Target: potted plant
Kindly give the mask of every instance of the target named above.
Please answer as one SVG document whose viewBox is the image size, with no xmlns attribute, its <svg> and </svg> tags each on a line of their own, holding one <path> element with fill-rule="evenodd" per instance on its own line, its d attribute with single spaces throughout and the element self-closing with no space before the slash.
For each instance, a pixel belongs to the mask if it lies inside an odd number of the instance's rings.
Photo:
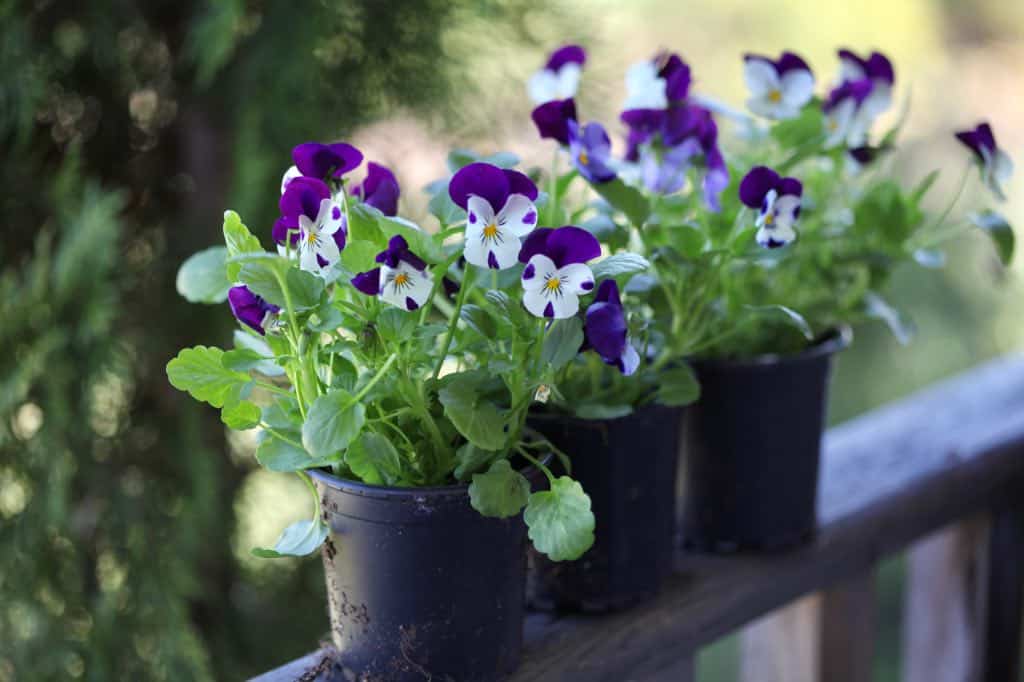
<svg viewBox="0 0 1024 682">
<path fill-rule="evenodd" d="M 307 143 L 294 148 L 295 165 L 283 176 L 279 218 L 271 233 L 275 250 L 269 252 L 233 211 L 224 214 L 224 245 L 197 254 L 182 266 L 177 286 L 190 301 L 227 301 L 241 326 L 231 350 L 202 346 L 182 350 L 166 367 L 172 385 L 217 408 L 229 429 L 258 429 L 257 462 L 266 469 L 298 475 L 313 496 L 313 515 L 286 528 L 274 546 L 252 550 L 259 557 L 303 556 L 322 549 L 337 665 L 353 678 L 494 680 L 515 668 L 521 644 L 526 540 L 554 562 L 575 559 L 591 545 L 595 521 L 588 497 L 578 482 L 548 469 L 550 445 L 524 429 L 529 408 L 552 376 L 552 358 L 565 354 L 565 340 L 549 309 L 588 295 L 595 282 L 586 261 L 594 255 L 591 235 L 562 228 L 544 231 L 544 243 L 531 242 L 540 286 L 500 272 L 519 263 L 523 240 L 537 234 L 536 186 L 523 173 L 453 154 L 453 177 L 435 185 L 431 207 L 442 223 L 433 235 L 396 215 L 400 188 L 390 170 L 372 162 L 362 183 L 347 182 L 346 176 L 359 166 L 363 156 L 351 145 Z M 516 160 L 502 154 L 494 160 L 510 167 Z"/>
<path fill-rule="evenodd" d="M 815 77 L 804 60 L 788 51 L 776 59 L 748 54 L 743 63 L 752 116 L 691 92 L 691 69 L 678 55 L 663 53 L 629 68 L 627 101 L 620 117 L 627 130 L 624 155 L 614 157 L 607 133 L 599 123 L 579 123 L 572 98 L 543 103 L 532 114 L 541 136 L 557 140 L 574 165 L 569 174 L 551 176 L 552 211 L 565 211 L 594 232 L 612 254 L 627 248 L 649 260 L 651 268 L 622 283 L 644 335 L 638 383 L 673 393 L 692 368 L 700 385 L 700 399 L 686 410 L 683 434 L 683 534 L 688 546 L 717 551 L 780 548 L 807 540 L 814 529 L 817 475 L 831 357 L 849 343 L 849 326 L 873 319 L 884 321 L 902 342 L 910 336 L 910 322 L 882 298 L 893 269 L 906 262 L 937 268 L 945 262 L 940 246 L 973 224 L 992 236 L 1002 263 L 1010 261 L 1014 243 L 1011 227 L 994 211 L 951 218 L 962 188 L 935 217 L 922 204 L 938 173 L 932 172 L 908 189 L 899 184 L 890 167 L 902 121 L 878 137 L 872 131 L 874 120 L 891 105 L 895 75 L 888 58 L 876 52 L 865 58 L 840 49 L 841 76 L 823 99 L 815 97 Z M 1013 167 L 986 124 L 956 136 L 971 149 L 985 183 L 998 194 Z M 568 188 L 577 176 L 583 178 L 602 200 L 565 206 Z M 732 120 L 737 133 L 726 141 L 718 131 L 721 120 Z"/>
</svg>

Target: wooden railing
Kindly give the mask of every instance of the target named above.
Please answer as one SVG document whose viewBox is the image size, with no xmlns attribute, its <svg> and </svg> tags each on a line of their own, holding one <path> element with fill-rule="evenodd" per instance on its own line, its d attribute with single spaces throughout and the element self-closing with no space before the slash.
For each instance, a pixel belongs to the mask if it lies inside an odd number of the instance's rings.
<svg viewBox="0 0 1024 682">
<path fill-rule="evenodd" d="M 863 682 L 871 679 L 875 622 L 875 570 L 881 558 L 908 549 L 903 642 L 903 679 L 907 682 L 1018 682 L 1021 641 L 1022 591 L 1024 587 L 1024 356 L 999 359 L 832 429 L 827 433 L 819 494 L 819 531 L 812 545 L 782 554 L 717 557 L 679 553 L 675 575 L 658 599 L 609 616 L 532 614 L 526 621 L 524 659 L 512 682 L 563 680 L 595 682 L 693 681 L 697 650 L 742 626 L 741 675 L 744 682 Z M 292 680 L 332 680 L 330 650 L 321 650 L 257 678 L 261 682 Z"/>
</svg>

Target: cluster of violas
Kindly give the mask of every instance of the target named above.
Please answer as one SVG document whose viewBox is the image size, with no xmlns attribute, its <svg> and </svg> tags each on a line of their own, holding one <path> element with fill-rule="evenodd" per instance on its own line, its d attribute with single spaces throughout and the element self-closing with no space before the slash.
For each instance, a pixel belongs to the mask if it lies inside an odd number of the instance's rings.
<svg viewBox="0 0 1024 682">
<path fill-rule="evenodd" d="M 544 67 L 530 78 L 527 92 L 538 106 L 531 113 L 541 137 L 554 139 L 566 149 L 577 171 L 591 183 L 607 183 L 616 178 L 654 194 L 668 195 L 683 189 L 690 168 L 702 170 L 703 199 L 709 211 L 721 211 L 720 194 L 729 185 L 729 170 L 719 146 L 717 126 L 711 110 L 691 94 L 691 69 L 677 54 L 663 53 L 630 67 L 626 75 L 627 98 L 619 118 L 626 127 L 624 155 L 615 158 L 607 131 L 599 122 L 578 123 L 575 99 L 586 57 L 583 47 L 567 44 L 552 53 Z M 875 51 L 864 59 L 848 49 L 838 50 L 840 68 L 837 80 L 820 103 L 824 116 L 823 147 L 844 147 L 852 163 L 863 165 L 875 159 L 879 150 L 869 145 L 869 132 L 875 120 L 891 106 L 895 73 L 889 58 Z M 744 56 L 744 78 L 750 95 L 746 106 L 756 115 L 773 121 L 798 117 L 814 98 L 815 76 L 804 59 L 788 51 L 775 59 L 759 55 Z M 756 241 L 765 248 L 779 248 L 795 240 L 803 187 L 798 178 L 784 177 L 761 165 L 750 170 L 738 185 L 741 202 L 758 211 Z M 984 181 L 999 198 L 1003 198 L 1001 187 L 1013 172 L 1010 158 L 998 148 L 989 124 L 983 123 L 975 129 L 955 134 L 976 156 Z"/>
<path fill-rule="evenodd" d="M 536 317 L 555 321 L 579 314 L 581 296 L 596 293 L 584 313 L 584 350 L 591 349 L 627 375 L 635 371 L 640 359 L 627 338 L 627 325 L 616 282 L 609 278 L 598 285 L 587 262 L 601 255 L 600 243 L 591 233 L 579 227 L 539 228 L 535 201 L 539 192 L 534 182 L 521 172 L 478 162 L 463 167 L 450 179 L 448 191 L 452 201 L 465 211 L 464 262 L 480 268 L 503 270 L 522 264 L 522 304 Z M 280 216 L 273 226 L 272 237 L 282 255 L 297 261 L 298 267 L 332 283 L 338 279 L 341 254 L 347 243 L 349 201 L 358 201 L 394 218 L 401 190 L 391 170 L 370 161 L 364 181 L 347 187 L 345 176 L 360 167 L 364 155 L 349 144 L 304 143 L 293 149 L 294 166 L 285 173 L 281 183 Z M 350 279 L 353 288 L 411 313 L 426 304 L 435 291 L 434 277 L 425 261 L 411 249 L 406 239 L 396 234 L 376 257 L 377 266 Z M 262 335 L 272 326 L 280 310 L 240 284 L 229 291 L 228 300 L 236 319 Z M 419 231 L 417 224 L 393 218 Z M 444 277 L 445 288 L 452 293 L 449 281 Z"/>
</svg>

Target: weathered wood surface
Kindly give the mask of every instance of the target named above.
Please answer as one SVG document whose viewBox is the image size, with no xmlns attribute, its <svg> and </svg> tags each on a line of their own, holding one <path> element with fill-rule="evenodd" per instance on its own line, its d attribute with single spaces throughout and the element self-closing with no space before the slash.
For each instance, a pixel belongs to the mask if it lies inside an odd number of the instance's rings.
<svg viewBox="0 0 1024 682">
<path fill-rule="evenodd" d="M 676 573 L 658 599 L 624 612 L 602 616 L 555 616 L 536 614 L 527 618 L 524 662 L 512 681 L 584 680 L 588 682 L 675 679 L 679 662 L 692 656 L 698 648 L 792 600 L 870 571 L 879 559 L 959 519 L 979 513 L 1019 494 L 1024 484 L 1024 357 L 1014 356 L 995 361 L 848 422 L 827 433 L 819 494 L 819 533 L 811 545 L 783 554 L 722 557 L 679 554 Z M 291 678 L 265 677 L 264 682 Z"/>
<path fill-rule="evenodd" d="M 819 678 L 819 663 L 817 655 L 819 643 L 819 622 L 821 611 L 822 595 L 814 594 L 802 598 L 787 606 L 761 617 L 743 628 L 740 635 L 740 682 L 817 682 Z"/>
<path fill-rule="evenodd" d="M 1022 613 L 1024 609 L 1024 507 L 1018 499 L 1018 506 L 996 508 L 991 515 L 988 549 L 988 577 L 985 597 L 986 621 L 981 680 L 1008 680 L 1015 682 L 1021 678 Z"/>
</svg>

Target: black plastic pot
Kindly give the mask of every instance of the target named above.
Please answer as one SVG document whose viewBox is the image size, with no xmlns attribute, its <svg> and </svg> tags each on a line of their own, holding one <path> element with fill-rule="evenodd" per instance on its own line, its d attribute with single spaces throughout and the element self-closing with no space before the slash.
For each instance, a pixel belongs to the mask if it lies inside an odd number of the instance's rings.
<svg viewBox="0 0 1024 682">
<path fill-rule="evenodd" d="M 530 607 L 544 610 L 568 610 L 601 611 L 622 608 L 656 595 L 672 568 L 675 497 L 681 409 L 648 405 L 625 417 L 609 420 L 586 420 L 565 416 L 542 414 L 531 417 L 530 425 L 571 457 L 573 476 L 590 496 L 596 520 L 594 545 L 576 562 L 553 562 L 533 551 L 528 591 Z"/>
<path fill-rule="evenodd" d="M 336 666 L 347 680 L 393 682 L 433 680 L 490 681 L 500 679 L 516 668 L 521 651 L 526 564 L 526 528 L 521 516 L 504 519 L 484 518 L 471 507 L 466 485 L 431 488 L 388 488 L 347 481 L 321 471 L 310 471 L 320 492 L 325 518 L 332 531 L 322 551 L 326 577 L 333 641 L 338 651 Z M 541 475 L 531 469 L 528 478 Z"/>
<path fill-rule="evenodd" d="M 810 540 L 816 527 L 816 499 L 822 435 L 826 421 L 828 383 L 834 354 L 850 344 L 849 330 L 833 331 L 803 353 L 792 356 L 766 356 L 744 361 L 697 361 L 692 364 L 701 385 L 701 398 L 686 411 L 683 433 L 683 540 L 686 547 L 702 551 L 729 552 L 744 550 L 767 551 L 790 547 Z"/>
</svg>

